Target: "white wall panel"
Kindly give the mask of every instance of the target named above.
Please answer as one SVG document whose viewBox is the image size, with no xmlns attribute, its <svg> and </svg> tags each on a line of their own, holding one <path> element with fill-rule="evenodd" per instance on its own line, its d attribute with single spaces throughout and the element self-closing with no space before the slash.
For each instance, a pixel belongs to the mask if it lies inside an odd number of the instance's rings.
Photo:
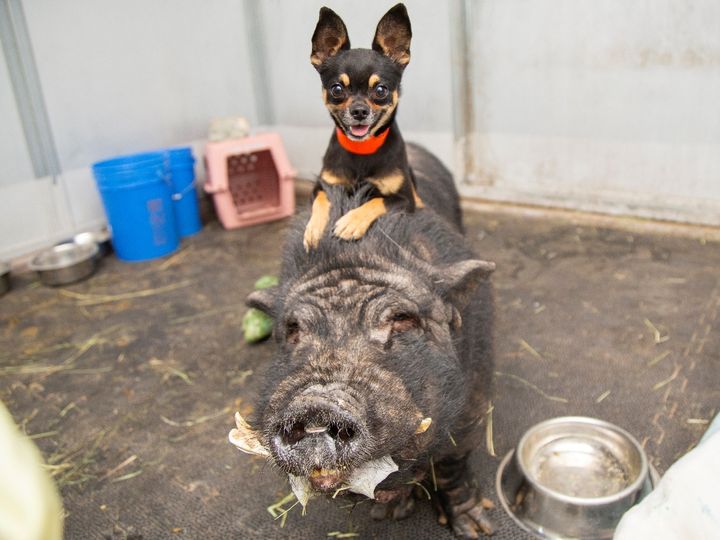
<svg viewBox="0 0 720 540">
<path fill-rule="evenodd" d="M 0 131 L 0 187 L 19 182 L 33 179 L 34 175 L 32 166 L 27 148 L 8 73 L 5 57 L 0 53 L 0 123 L 2 127 Z"/>
<path fill-rule="evenodd" d="M 462 195 L 720 225 L 720 2 L 713 0 L 481 0 L 407 0 L 413 28 L 412 60 L 405 73 L 398 119 L 406 139 L 423 142 L 455 170 Z M 240 114 L 283 134 L 293 165 L 306 177 L 316 173 L 333 126 L 321 100 L 319 77 L 309 62 L 310 40 L 321 5 L 328 4 L 346 21 L 353 46 L 369 47 L 377 22 L 393 2 L 337 0 L 125 0 L 24 0 L 23 5 L 50 120 L 63 171 L 56 184 L 47 178 L 35 181 L 4 61 L 0 56 L 0 256 L 9 256 L 103 219 L 88 167 L 92 162 L 108 156 L 194 141 L 199 151 L 211 117 Z M 462 48 L 464 31 L 469 39 L 467 49 Z"/>
<path fill-rule="evenodd" d="M 66 2 L 34 0 L 24 4 L 46 102 L 63 170 L 78 168 L 107 156 L 182 143 L 205 137 L 209 118 L 242 113 L 254 121 L 255 106 L 251 88 L 243 4 L 232 0 L 182 0 L 146 1 L 74 0 Z"/>
<path fill-rule="evenodd" d="M 475 127 L 471 145 L 477 168 L 471 173 L 465 193 L 511 200 L 720 224 L 720 3 L 712 0 L 647 0 L 631 2 L 620 0 L 486 0 L 472 3 Z"/>
</svg>

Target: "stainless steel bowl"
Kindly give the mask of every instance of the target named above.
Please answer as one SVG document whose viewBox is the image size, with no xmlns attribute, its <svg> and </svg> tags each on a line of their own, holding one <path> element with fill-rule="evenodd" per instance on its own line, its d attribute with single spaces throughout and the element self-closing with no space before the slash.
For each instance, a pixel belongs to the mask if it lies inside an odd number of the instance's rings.
<svg viewBox="0 0 720 540">
<path fill-rule="evenodd" d="M 110 253 L 112 248 L 110 238 L 110 233 L 106 230 L 102 230 L 98 231 L 89 231 L 76 234 L 71 240 L 77 244 L 85 245 L 90 244 L 97 244 L 98 248 L 98 256 L 102 257 Z"/>
<path fill-rule="evenodd" d="M 10 264 L 0 261 L 0 296 L 4 295 L 11 287 L 10 276 Z"/>
<path fill-rule="evenodd" d="M 33 258 L 29 265 L 30 269 L 36 271 L 40 279 L 44 284 L 53 286 L 69 284 L 86 278 L 93 274 L 97 265 L 98 244 L 78 244 L 71 242 L 57 245 L 42 252 Z"/>
<path fill-rule="evenodd" d="M 652 490 L 653 484 L 647 459 L 637 440 L 624 430 L 610 423 L 587 417 L 561 417 L 542 422 L 529 429 L 520 440 L 516 450 L 505 457 L 498 471 L 496 486 L 502 506 L 522 528 L 540 538 L 553 538 L 610 539 L 622 515 Z"/>
</svg>

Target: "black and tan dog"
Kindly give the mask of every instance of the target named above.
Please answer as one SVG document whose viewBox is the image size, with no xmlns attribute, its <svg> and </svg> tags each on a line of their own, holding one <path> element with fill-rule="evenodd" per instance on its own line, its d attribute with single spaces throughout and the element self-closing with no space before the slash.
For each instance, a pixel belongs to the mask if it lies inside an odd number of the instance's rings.
<svg viewBox="0 0 720 540">
<path fill-rule="evenodd" d="M 393 208 L 410 212 L 423 205 L 416 193 L 411 169 L 408 165 L 405 144 L 395 121 L 403 71 L 410 59 L 411 26 L 405 6 L 399 3 L 385 14 L 378 24 L 371 49 L 351 49 L 346 27 L 340 17 L 330 9 L 322 7 L 312 41 L 311 62 L 320 74 L 324 101 L 336 126 L 323 160 L 323 168 L 315 188 L 311 217 L 305 229 L 304 243 L 307 250 L 316 246 L 328 225 L 330 209 L 329 189 L 340 189 L 353 192 L 367 187 L 367 197 L 361 205 L 342 216 L 334 225 L 334 235 L 347 241 L 361 238 L 376 219 Z"/>
</svg>

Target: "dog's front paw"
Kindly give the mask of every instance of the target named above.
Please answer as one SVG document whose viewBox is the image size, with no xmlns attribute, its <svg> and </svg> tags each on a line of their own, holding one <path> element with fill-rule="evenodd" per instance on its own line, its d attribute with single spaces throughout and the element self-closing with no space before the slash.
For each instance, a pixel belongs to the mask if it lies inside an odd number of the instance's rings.
<svg viewBox="0 0 720 540">
<path fill-rule="evenodd" d="M 350 211 L 339 219 L 335 224 L 333 231 L 334 235 L 344 240 L 357 240 L 363 236 L 372 222 L 366 218 L 360 208 Z"/>
<path fill-rule="evenodd" d="M 473 492 L 468 499 L 461 503 L 453 503 L 449 499 L 445 505 L 446 514 L 455 535 L 462 540 L 475 540 L 479 538 L 481 533 L 488 535 L 492 535 L 495 527 L 488 516 L 484 506 Z"/>
<path fill-rule="evenodd" d="M 369 228 L 375 220 L 386 212 L 384 202 L 382 198 L 374 198 L 359 207 L 348 212 L 335 222 L 333 233 L 334 231 L 334 235 L 344 240 L 356 240 L 363 237 Z"/>
<path fill-rule="evenodd" d="M 330 205 L 326 193 L 320 190 L 317 194 L 313 202 L 311 216 L 305 229 L 303 241 L 306 252 L 316 247 L 323 235 L 329 221 Z"/>
<path fill-rule="evenodd" d="M 303 239 L 303 243 L 306 251 L 316 248 L 325 230 L 326 223 L 318 223 L 319 220 L 315 220 L 311 219 L 306 226 Z"/>
</svg>

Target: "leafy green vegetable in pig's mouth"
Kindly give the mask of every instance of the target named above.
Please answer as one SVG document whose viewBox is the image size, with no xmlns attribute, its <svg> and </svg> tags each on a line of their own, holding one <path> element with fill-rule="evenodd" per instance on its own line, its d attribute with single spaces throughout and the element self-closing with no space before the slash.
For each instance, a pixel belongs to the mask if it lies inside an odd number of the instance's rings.
<svg viewBox="0 0 720 540">
<path fill-rule="evenodd" d="M 398 470 L 398 466 L 389 455 L 366 462 L 354 469 L 340 490 L 346 489 L 352 492 L 364 495 L 369 498 L 374 499 L 375 488 L 392 473 Z M 271 453 L 259 441 L 257 435 L 240 414 L 236 412 L 235 417 L 236 427 L 231 430 L 228 436 L 230 442 L 240 450 L 249 454 L 268 457 Z M 315 492 L 312 488 L 310 481 L 307 477 L 297 476 L 289 474 L 289 479 L 292 490 L 300 504 L 304 507 Z M 321 470 L 318 474 L 325 472 Z"/>
<path fill-rule="evenodd" d="M 354 469 L 344 485 L 340 490 L 346 489 L 352 492 L 364 495 L 369 498 L 374 499 L 375 497 L 374 493 L 376 486 L 384 480 L 392 473 L 398 470 L 398 466 L 389 455 L 381 458 L 366 462 Z M 290 484 L 293 492 L 303 508 L 314 493 L 310 481 L 305 477 L 289 475 Z"/>
</svg>

